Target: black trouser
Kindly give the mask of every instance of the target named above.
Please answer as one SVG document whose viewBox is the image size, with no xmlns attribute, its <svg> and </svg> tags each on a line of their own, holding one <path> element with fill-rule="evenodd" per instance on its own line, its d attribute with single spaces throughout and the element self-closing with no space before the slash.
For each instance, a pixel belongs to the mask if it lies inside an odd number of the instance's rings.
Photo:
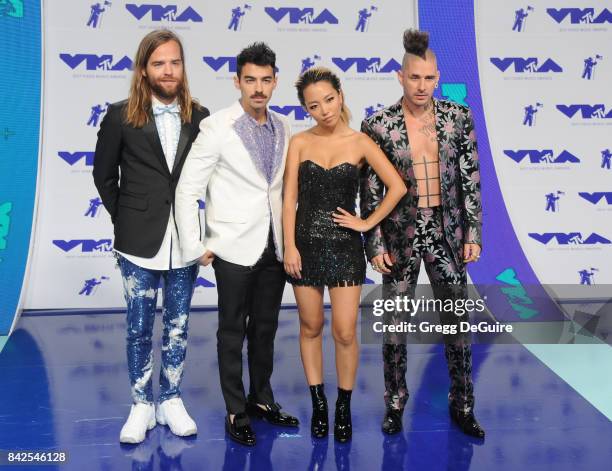
<svg viewBox="0 0 612 471">
<path fill-rule="evenodd" d="M 252 266 L 244 266 L 228 262 L 216 257 L 213 263 L 216 278 L 218 294 L 219 322 L 217 334 L 217 347 L 221 387 L 228 413 L 235 414 L 245 411 L 246 400 L 242 378 L 242 351 L 245 334 L 248 342 L 248 362 L 250 383 L 249 394 L 249 401 L 265 404 L 275 403 L 270 383 L 273 368 L 274 340 L 278 324 L 278 318 L 286 277 L 282 263 L 277 260 L 271 230 L 267 245 L 259 260 Z"/>
</svg>

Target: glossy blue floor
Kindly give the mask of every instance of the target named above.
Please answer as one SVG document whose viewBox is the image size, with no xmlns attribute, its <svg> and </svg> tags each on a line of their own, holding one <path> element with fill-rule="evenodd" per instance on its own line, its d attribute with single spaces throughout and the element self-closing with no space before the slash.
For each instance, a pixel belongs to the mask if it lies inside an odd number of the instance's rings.
<svg viewBox="0 0 612 471">
<path fill-rule="evenodd" d="M 312 440 L 309 433 L 310 399 L 299 356 L 297 315 L 294 310 L 282 310 L 277 338 L 273 384 L 277 400 L 287 412 L 296 414 L 303 423 L 298 431 L 275 428 L 254 420 L 258 443 L 253 449 L 237 445 L 225 437 L 223 425 L 224 407 L 219 385 L 216 355 L 216 312 L 194 312 L 191 317 L 187 365 L 183 387 L 184 402 L 199 426 L 199 434 L 190 440 L 174 437 L 166 427 L 158 426 L 149 432 L 144 443 L 137 446 L 121 446 L 118 441 L 119 431 L 131 405 L 124 345 L 125 327 L 123 314 L 76 315 L 68 314 L 23 317 L 0 355 L 0 450 L 67 450 L 70 462 L 54 469 L 95 470 L 243 470 L 300 470 L 311 469 L 374 470 L 420 469 L 435 470 L 608 470 L 612 461 L 612 422 L 521 345 L 474 346 L 474 376 L 476 396 L 476 414 L 488 434 L 484 442 L 468 438 L 449 422 L 446 400 L 448 378 L 442 346 L 410 346 L 408 380 L 411 395 L 404 418 L 404 433 L 388 438 L 381 431 L 383 384 L 380 345 L 362 345 L 360 366 L 352 402 L 354 430 L 352 444 L 338 445 L 332 439 Z M 325 383 L 332 408 L 335 400 L 335 371 L 332 338 L 326 325 L 325 348 Z M 160 344 L 156 344 L 157 371 Z M 159 340 L 159 317 L 155 325 Z M 54 467 L 34 467 L 30 469 L 50 469 Z"/>
</svg>

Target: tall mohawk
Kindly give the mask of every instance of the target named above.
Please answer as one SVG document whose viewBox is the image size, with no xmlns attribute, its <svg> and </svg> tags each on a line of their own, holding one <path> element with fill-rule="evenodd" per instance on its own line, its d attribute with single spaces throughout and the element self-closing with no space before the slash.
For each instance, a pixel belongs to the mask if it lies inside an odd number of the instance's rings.
<svg viewBox="0 0 612 471">
<path fill-rule="evenodd" d="M 409 29 L 404 32 L 403 37 L 403 41 L 405 52 L 409 54 L 415 55 L 425 60 L 426 58 L 426 53 L 428 49 L 429 41 L 429 33 L 416 30 L 412 29 Z"/>
</svg>

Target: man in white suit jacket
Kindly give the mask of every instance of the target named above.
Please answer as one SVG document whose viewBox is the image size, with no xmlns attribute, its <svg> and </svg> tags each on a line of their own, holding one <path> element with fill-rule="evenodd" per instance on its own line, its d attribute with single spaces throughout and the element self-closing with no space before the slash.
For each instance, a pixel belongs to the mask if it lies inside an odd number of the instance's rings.
<svg viewBox="0 0 612 471">
<path fill-rule="evenodd" d="M 237 58 L 236 88 L 241 92 L 240 100 L 202 121 L 199 134 L 188 155 L 177 187 L 175 199 L 175 214 L 181 248 L 186 259 L 197 260 L 203 265 L 213 262 L 219 298 L 219 324 L 217 342 L 221 386 L 227 410 L 226 428 L 232 439 L 247 445 L 255 445 L 255 436 L 250 426 L 249 416 L 254 416 L 276 425 L 297 427 L 298 419 L 281 411 L 280 405 L 275 402 L 270 383 L 273 366 L 273 346 L 286 276 L 282 264 L 282 183 L 290 130 L 286 119 L 268 110 L 267 106 L 276 85 L 275 53 L 264 43 L 255 43 L 242 51 Z M 250 385 L 248 399 L 242 382 L 242 350 L 245 334 L 247 338 Z M 197 199 L 205 195 L 205 234 L 201 234 Z"/>
</svg>

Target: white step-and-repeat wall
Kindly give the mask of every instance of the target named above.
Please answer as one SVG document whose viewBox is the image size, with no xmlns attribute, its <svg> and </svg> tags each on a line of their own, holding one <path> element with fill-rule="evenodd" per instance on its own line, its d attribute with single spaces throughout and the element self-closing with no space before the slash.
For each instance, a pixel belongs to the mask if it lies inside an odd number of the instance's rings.
<svg viewBox="0 0 612 471">
<path fill-rule="evenodd" d="M 327 65 L 340 75 L 356 130 L 364 116 L 399 99 L 402 91 L 395 76 L 403 55 L 402 30 L 417 26 L 419 7 L 436 2 L 388 0 L 356 1 L 224 1 L 172 0 L 172 4 L 135 3 L 113 0 L 88 1 L 50 0 L 43 3 L 44 84 L 42 162 L 34 249 L 24 309 L 84 308 L 110 308 L 123 306 L 121 278 L 112 256 L 112 226 L 95 190 L 91 173 L 97 132 L 108 104 L 127 97 L 131 62 L 140 39 L 150 30 L 162 27 L 174 29 L 184 41 L 187 71 L 193 95 L 213 112 L 230 104 L 238 96 L 233 84 L 236 53 L 254 41 L 264 40 L 276 51 L 280 83 L 271 101 L 272 109 L 288 116 L 295 132 L 313 125 L 299 105 L 293 83 L 302 69 L 316 64 Z M 499 181 L 500 201 L 485 207 L 485 232 L 495 239 L 497 206 L 507 211 L 521 248 L 541 283 L 612 283 L 612 171 L 611 164 L 612 98 L 609 85 L 612 67 L 610 1 L 475 1 L 473 13 L 483 114 L 475 114 L 478 133 L 489 138 L 491 156 L 483 159 L 483 194 L 494 177 Z M 193 305 L 213 305 L 217 302 L 213 268 L 201 268 Z M 462 96 L 462 82 L 455 80 L 440 89 L 446 96 L 471 105 L 470 87 Z M 505 256 L 503 249 L 485 246 L 485 255 L 498 261 Z M 293 303 L 292 289 L 286 289 L 284 302 Z M 455 21 L 439 11 L 440 22 Z M 367 272 L 372 281 L 381 281 L 375 273 Z M 459 57 L 465 45 L 456 43 Z M 445 85 L 444 62 L 441 83 Z"/>
</svg>

